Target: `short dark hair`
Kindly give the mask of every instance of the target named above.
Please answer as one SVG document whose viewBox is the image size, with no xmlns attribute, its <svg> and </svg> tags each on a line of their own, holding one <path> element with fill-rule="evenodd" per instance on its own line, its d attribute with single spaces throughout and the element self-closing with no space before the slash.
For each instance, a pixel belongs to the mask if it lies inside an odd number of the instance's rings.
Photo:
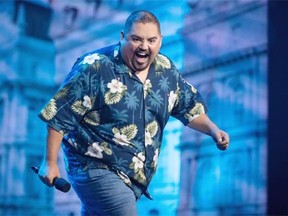
<svg viewBox="0 0 288 216">
<path fill-rule="evenodd" d="M 124 30 L 124 34 L 130 33 L 131 27 L 134 23 L 144 23 L 142 24 L 149 23 L 153 23 L 157 25 L 159 33 L 161 34 L 160 23 L 157 17 L 152 13 L 148 11 L 142 10 L 137 10 L 139 11 L 134 11 L 127 19 L 125 23 Z"/>
</svg>

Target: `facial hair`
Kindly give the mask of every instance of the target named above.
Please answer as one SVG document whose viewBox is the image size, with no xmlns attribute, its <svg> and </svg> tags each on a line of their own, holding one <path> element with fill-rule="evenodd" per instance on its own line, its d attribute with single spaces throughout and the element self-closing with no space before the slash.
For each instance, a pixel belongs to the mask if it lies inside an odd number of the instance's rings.
<svg viewBox="0 0 288 216">
<path fill-rule="evenodd" d="M 136 49 L 133 56 L 131 60 L 131 63 L 135 70 L 136 71 L 142 71 L 146 69 L 150 66 L 151 56 L 149 51 L 142 51 L 143 50 L 139 49 L 140 48 Z"/>
</svg>

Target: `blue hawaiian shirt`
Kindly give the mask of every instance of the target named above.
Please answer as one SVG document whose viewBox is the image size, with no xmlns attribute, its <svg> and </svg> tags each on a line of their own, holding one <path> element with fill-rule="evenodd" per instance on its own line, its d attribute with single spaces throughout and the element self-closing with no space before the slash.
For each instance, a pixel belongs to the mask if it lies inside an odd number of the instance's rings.
<svg viewBox="0 0 288 216">
<path fill-rule="evenodd" d="M 185 125 L 198 116 L 206 112 L 206 107 L 197 89 L 184 80 L 170 59 L 162 54 L 158 54 L 151 66 L 146 80 L 143 84 L 134 73 L 125 64 L 120 53 L 120 44 L 116 44 L 86 54 L 78 59 L 58 91 L 40 112 L 38 116 L 50 126 L 64 135 L 65 147 L 72 150 L 88 160 L 97 161 L 116 171 L 126 184 L 133 188 L 137 184 L 143 193 L 146 190 L 150 181 L 156 170 L 164 128 L 170 116 L 177 118 Z"/>
</svg>

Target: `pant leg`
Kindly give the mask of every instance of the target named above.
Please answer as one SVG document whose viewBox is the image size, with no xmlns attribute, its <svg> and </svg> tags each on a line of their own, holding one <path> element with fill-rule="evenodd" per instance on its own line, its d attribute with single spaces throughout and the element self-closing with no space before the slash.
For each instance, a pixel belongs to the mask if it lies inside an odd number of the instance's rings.
<svg viewBox="0 0 288 216">
<path fill-rule="evenodd" d="M 136 198 L 133 192 L 120 178 L 119 176 L 112 171 L 105 169 L 89 169 L 85 171 L 78 171 L 74 174 L 72 173 L 68 173 L 69 179 L 73 188 L 82 202 L 82 216 L 86 215 L 113 216 L 137 216 Z"/>
</svg>

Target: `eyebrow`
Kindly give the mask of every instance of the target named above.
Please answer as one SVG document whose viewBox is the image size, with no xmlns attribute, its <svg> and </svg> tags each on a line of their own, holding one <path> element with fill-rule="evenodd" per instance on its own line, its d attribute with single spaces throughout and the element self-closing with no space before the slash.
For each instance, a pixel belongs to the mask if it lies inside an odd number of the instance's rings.
<svg viewBox="0 0 288 216">
<path fill-rule="evenodd" d="M 142 38 L 141 37 L 134 34 L 133 34 L 129 36 L 133 38 L 134 37 L 141 39 L 144 39 Z M 148 38 L 148 40 L 157 39 L 159 37 L 156 36 L 152 36 L 154 37 Z"/>
</svg>

